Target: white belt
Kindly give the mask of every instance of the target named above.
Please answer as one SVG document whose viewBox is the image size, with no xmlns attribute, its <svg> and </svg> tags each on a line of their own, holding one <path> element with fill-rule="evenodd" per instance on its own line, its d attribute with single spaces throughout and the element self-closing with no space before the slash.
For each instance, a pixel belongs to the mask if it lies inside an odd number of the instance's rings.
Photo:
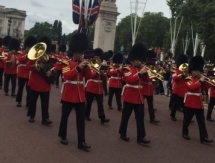
<svg viewBox="0 0 215 163">
<path fill-rule="evenodd" d="M 147 82 L 143 82 L 143 84 L 150 85 L 152 85 L 152 82 L 148 82 L 147 84 Z"/>
<path fill-rule="evenodd" d="M 121 95 L 125 94 L 124 93 L 125 88 L 128 87 L 138 89 L 142 89 L 143 87 L 139 85 L 135 85 L 127 84 L 125 86 L 124 84 Z"/>
<path fill-rule="evenodd" d="M 111 76 L 110 79 L 121 79 L 121 77 L 115 77 Z"/>
<path fill-rule="evenodd" d="M 102 80 L 98 80 L 91 79 L 87 80 L 87 81 L 85 86 L 86 88 L 90 80 L 91 81 L 92 81 L 96 83 L 102 83 Z"/>
<path fill-rule="evenodd" d="M 186 94 L 185 92 L 184 103 L 186 102 L 187 95 L 200 96 L 203 94 L 199 93 L 187 92 Z"/>
<path fill-rule="evenodd" d="M 64 89 L 64 85 L 67 83 L 76 85 L 80 85 L 83 84 L 83 81 L 74 81 L 66 80 L 66 81 L 62 83 L 61 92 L 62 93 Z"/>
<path fill-rule="evenodd" d="M 21 66 L 26 66 L 26 64 L 19 64 L 18 67 Z"/>
</svg>

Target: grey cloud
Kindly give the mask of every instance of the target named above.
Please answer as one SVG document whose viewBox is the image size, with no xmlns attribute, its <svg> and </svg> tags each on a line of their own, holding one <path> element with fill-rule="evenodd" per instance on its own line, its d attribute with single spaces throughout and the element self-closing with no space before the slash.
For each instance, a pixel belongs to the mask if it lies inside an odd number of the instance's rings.
<svg viewBox="0 0 215 163">
<path fill-rule="evenodd" d="M 43 7 L 43 5 L 40 5 L 42 4 L 37 1 L 35 1 L 31 0 L 31 5 L 34 7 Z"/>
</svg>

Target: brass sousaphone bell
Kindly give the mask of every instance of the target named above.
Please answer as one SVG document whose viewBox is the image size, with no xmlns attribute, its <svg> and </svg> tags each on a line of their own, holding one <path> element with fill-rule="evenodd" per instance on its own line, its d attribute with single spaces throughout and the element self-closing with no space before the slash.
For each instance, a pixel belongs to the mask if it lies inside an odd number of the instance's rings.
<svg viewBox="0 0 215 163">
<path fill-rule="evenodd" d="M 36 60 L 35 66 L 36 64 L 36 70 L 39 71 L 41 71 L 39 70 L 43 67 L 39 66 L 38 65 L 38 64 L 43 63 L 48 61 L 49 59 L 48 55 L 45 53 L 47 48 L 47 46 L 44 42 L 40 42 L 36 44 L 29 50 L 29 51 L 27 55 L 29 60 Z"/>
</svg>

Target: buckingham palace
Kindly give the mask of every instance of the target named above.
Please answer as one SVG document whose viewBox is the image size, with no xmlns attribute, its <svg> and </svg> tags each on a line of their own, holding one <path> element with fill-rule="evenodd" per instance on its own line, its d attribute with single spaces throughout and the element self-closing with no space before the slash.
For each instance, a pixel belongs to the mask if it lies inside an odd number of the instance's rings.
<svg viewBox="0 0 215 163">
<path fill-rule="evenodd" d="M 0 4 L 0 37 L 5 37 L 3 36 L 9 35 L 18 39 L 23 40 L 24 36 L 25 22 L 26 15 L 26 11 L 24 11 L 12 8 L 5 8 L 5 6 L 1 6 Z"/>
</svg>

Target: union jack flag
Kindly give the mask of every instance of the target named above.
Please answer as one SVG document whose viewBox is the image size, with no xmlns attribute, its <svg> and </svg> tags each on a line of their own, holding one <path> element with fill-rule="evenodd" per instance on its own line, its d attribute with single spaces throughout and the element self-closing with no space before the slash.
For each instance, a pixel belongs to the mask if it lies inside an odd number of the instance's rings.
<svg viewBox="0 0 215 163">
<path fill-rule="evenodd" d="M 89 3 L 87 4 L 85 4 L 85 0 L 81 0 L 81 8 L 80 5 L 80 0 L 73 0 L 73 21 L 75 24 L 79 24 L 78 32 L 88 34 L 89 30 L 89 25 L 92 25 L 96 20 L 98 16 L 100 8 L 101 2 L 103 0 L 94 0 L 92 4 L 92 0 L 89 0 Z"/>
</svg>

